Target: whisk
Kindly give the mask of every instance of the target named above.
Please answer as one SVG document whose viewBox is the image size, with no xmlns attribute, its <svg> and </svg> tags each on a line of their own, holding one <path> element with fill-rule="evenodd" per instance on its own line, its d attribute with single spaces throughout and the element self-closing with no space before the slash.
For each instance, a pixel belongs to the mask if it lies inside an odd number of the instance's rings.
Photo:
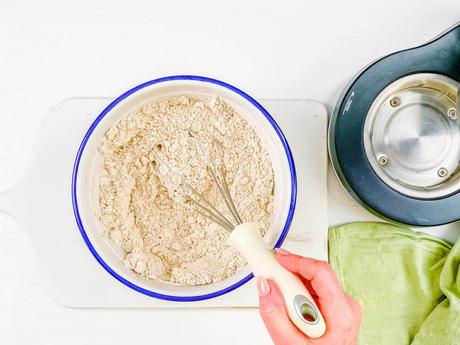
<svg viewBox="0 0 460 345">
<path fill-rule="evenodd" d="M 159 178 L 174 186 L 174 190 L 182 197 L 179 201 L 203 216 L 230 232 L 227 243 L 238 251 L 244 256 L 255 276 L 262 276 L 275 282 L 283 295 L 286 309 L 290 319 L 303 333 L 312 338 L 317 338 L 323 335 L 326 329 L 324 320 L 315 302 L 302 282 L 297 276 L 280 265 L 276 259 L 273 251 L 264 241 L 261 235 L 257 224 L 243 221 L 232 199 L 227 181 L 226 170 L 221 154 L 214 159 L 207 158 L 201 142 L 197 142 L 198 150 L 203 156 L 207 171 L 217 188 L 231 216 L 232 220 L 227 217 L 213 205 L 187 181 L 185 177 L 179 170 L 172 167 L 163 157 L 159 150 L 153 151 L 156 162 L 155 172 Z M 168 171 L 172 178 L 167 176 L 164 170 Z"/>
</svg>

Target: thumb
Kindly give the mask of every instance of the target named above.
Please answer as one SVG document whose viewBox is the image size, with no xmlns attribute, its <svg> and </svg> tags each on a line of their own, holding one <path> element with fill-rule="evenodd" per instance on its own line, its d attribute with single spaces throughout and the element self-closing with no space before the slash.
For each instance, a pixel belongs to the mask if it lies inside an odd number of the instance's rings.
<svg viewBox="0 0 460 345">
<path fill-rule="evenodd" d="M 260 276 L 257 279 L 257 285 L 259 293 L 259 312 L 267 329 L 275 344 L 279 345 L 300 344 L 306 344 L 306 338 L 290 320 L 286 311 L 281 293 L 275 283 Z"/>
</svg>

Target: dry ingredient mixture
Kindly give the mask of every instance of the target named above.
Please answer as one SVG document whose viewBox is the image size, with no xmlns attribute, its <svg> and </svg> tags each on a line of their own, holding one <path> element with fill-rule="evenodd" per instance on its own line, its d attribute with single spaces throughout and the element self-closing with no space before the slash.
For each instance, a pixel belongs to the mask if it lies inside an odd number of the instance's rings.
<svg viewBox="0 0 460 345">
<path fill-rule="evenodd" d="M 197 285 L 218 282 L 234 274 L 236 270 L 246 264 L 245 259 L 226 243 L 228 232 L 177 201 L 173 185 L 165 177 L 172 172 L 163 168 L 158 160 L 158 151 L 169 165 L 181 172 L 187 181 L 230 219 L 223 201 L 206 169 L 202 147 L 196 144 L 197 139 L 202 143 L 218 144 L 226 169 L 229 188 L 236 206 L 244 221 L 256 221 L 264 234 L 269 225 L 273 204 L 274 176 L 269 155 L 251 126 L 243 119 L 221 98 L 197 99 L 182 96 L 147 105 L 135 112 L 124 117 L 107 132 L 100 145 L 100 150 L 105 157 L 100 179 L 100 219 L 106 230 L 106 236 L 125 253 L 123 260 L 125 265 L 144 277 L 185 285 Z M 164 175 L 158 175 L 155 169 L 159 169 Z"/>
</svg>

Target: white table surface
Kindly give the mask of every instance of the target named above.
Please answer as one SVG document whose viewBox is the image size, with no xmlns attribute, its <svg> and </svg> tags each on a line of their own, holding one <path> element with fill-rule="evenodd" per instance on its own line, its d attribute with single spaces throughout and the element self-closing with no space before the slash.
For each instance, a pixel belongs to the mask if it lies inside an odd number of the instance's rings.
<svg viewBox="0 0 460 345">
<path fill-rule="evenodd" d="M 181 1 L 80 1 L 71 2 L 59 1 L 12 1 L 0 3 L 0 190 L 5 190 L 22 176 L 30 162 L 35 147 L 38 124 L 54 103 L 71 96 L 113 96 L 140 82 L 169 74 L 200 74 L 215 77 L 235 84 L 258 98 L 304 98 L 320 100 L 331 109 L 341 89 L 355 72 L 374 59 L 391 52 L 423 43 L 460 20 L 460 2 L 456 0 L 389 0 L 376 2 L 352 0 L 346 1 Z M 255 310 L 74 310 L 58 307 L 48 296 L 28 238 L 12 220 L 0 214 L 0 340 L 5 344 L 174 344 L 266 344 L 270 341 Z M 458 237 L 458 228 L 450 237 Z"/>
</svg>

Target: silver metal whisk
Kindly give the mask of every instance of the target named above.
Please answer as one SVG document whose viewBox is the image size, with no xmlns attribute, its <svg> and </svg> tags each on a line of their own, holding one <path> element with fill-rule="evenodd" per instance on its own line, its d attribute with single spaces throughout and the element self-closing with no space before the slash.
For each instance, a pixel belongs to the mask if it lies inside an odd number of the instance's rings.
<svg viewBox="0 0 460 345">
<path fill-rule="evenodd" d="M 226 243 L 234 248 L 245 257 L 255 276 L 261 275 L 274 281 L 278 286 L 282 294 L 288 315 L 291 320 L 301 331 L 309 336 L 316 338 L 322 335 L 326 328 L 324 320 L 314 300 L 301 280 L 291 272 L 287 270 L 276 260 L 272 250 L 264 241 L 259 231 L 259 226 L 255 223 L 247 222 L 243 223 L 232 199 L 228 186 L 225 166 L 220 154 L 218 159 L 212 160 L 207 157 L 206 169 L 216 185 L 234 221 L 233 223 L 215 207 L 200 193 L 188 183 L 182 173 L 173 168 L 169 163 L 164 160 L 158 151 L 154 150 L 155 159 L 171 173 L 173 179 L 169 178 L 162 173 L 159 164 L 155 165 L 155 174 L 175 186 L 175 190 L 187 199 L 183 203 L 208 219 L 230 232 Z M 197 141 L 198 147 L 204 153 L 201 143 Z M 214 148 L 210 144 L 210 149 Z"/>
</svg>

